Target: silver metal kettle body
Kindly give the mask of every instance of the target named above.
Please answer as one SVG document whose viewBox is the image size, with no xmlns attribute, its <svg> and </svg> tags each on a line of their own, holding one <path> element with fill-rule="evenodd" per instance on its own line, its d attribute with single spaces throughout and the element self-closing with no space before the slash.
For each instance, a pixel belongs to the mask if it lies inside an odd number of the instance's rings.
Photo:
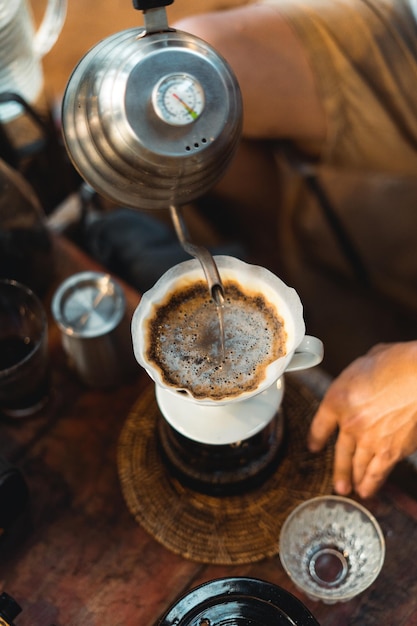
<svg viewBox="0 0 417 626">
<path fill-rule="evenodd" d="M 119 204 L 141 209 L 158 209 L 186 204 L 208 191 L 223 175 L 237 147 L 242 128 L 242 105 L 239 85 L 229 65 L 214 49 L 202 40 L 184 32 L 170 29 L 166 23 L 165 7 L 145 12 L 145 28 L 133 28 L 115 34 L 101 41 L 84 56 L 71 75 L 63 99 L 62 121 L 65 144 L 73 164 L 83 178 L 100 194 Z"/>
</svg>

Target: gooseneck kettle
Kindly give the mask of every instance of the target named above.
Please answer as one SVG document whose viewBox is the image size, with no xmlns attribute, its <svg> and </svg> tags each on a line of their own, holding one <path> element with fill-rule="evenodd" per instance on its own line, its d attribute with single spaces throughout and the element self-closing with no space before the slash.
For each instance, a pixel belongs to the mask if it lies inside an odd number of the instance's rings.
<svg viewBox="0 0 417 626">
<path fill-rule="evenodd" d="M 208 191 L 223 175 L 236 149 L 242 126 L 242 103 L 238 83 L 229 65 L 214 49 L 201 39 L 168 26 L 165 7 L 174 0 L 134 0 L 134 8 L 143 11 L 145 26 L 119 32 L 101 41 L 83 57 L 70 76 L 63 99 L 62 119 L 64 139 L 71 160 L 83 179 L 100 194 L 119 204 L 138 209 L 158 209 L 184 205 Z"/>
</svg>

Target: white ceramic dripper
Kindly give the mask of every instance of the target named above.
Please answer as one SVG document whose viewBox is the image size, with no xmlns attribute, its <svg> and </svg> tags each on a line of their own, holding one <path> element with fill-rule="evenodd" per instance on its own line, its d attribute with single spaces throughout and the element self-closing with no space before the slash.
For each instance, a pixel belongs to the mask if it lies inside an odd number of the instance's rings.
<svg viewBox="0 0 417 626">
<path fill-rule="evenodd" d="M 323 356 L 323 343 L 317 338 L 306 334 L 301 301 L 296 291 L 288 286 L 270 271 L 262 267 L 248 264 L 233 257 L 216 255 L 215 261 L 223 281 L 234 280 L 251 291 L 256 290 L 262 293 L 268 303 L 275 307 L 278 315 L 283 319 L 287 336 L 285 354 L 265 367 L 265 377 L 255 389 L 230 398 L 219 400 L 194 398 L 189 391 L 175 388 L 166 384 L 158 368 L 148 359 L 146 337 L 147 325 L 156 305 L 166 301 L 167 295 L 184 286 L 205 279 L 202 267 L 196 259 L 176 265 L 165 273 L 150 290 L 144 294 L 132 318 L 132 334 L 135 357 L 156 384 L 156 397 L 161 412 L 170 425 L 183 435 L 198 442 L 212 444 L 228 444 L 248 438 L 260 431 L 275 415 L 280 405 L 283 393 L 283 372 L 309 368 L 321 363 Z"/>
</svg>

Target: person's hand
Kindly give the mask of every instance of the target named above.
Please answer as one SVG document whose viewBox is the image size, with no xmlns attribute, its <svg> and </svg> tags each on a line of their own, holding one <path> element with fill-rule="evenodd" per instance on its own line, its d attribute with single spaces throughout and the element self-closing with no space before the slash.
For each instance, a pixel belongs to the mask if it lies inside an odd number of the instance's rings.
<svg viewBox="0 0 417 626">
<path fill-rule="evenodd" d="M 365 355 L 352 362 L 330 386 L 312 422 L 308 438 L 309 449 L 314 452 L 321 450 L 332 433 L 339 428 L 335 449 L 334 474 L 333 479 L 335 492 L 345 496 L 354 489 L 361 498 L 369 497 L 377 491 L 397 462 L 417 450 L 417 341 L 404 343 L 377 345 Z"/>
</svg>

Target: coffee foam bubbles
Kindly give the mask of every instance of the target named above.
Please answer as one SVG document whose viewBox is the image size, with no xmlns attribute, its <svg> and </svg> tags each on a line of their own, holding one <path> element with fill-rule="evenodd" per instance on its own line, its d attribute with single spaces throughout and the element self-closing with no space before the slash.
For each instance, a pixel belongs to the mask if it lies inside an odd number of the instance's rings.
<svg viewBox="0 0 417 626">
<path fill-rule="evenodd" d="M 222 354 L 217 307 L 210 297 L 206 282 L 198 281 L 179 287 L 161 303 L 153 306 L 153 311 L 147 323 L 146 338 L 147 345 L 146 352 L 147 359 L 158 369 L 165 384 L 177 389 L 186 389 L 196 398 L 209 398 L 216 400 L 234 397 L 255 390 L 264 379 L 268 365 L 285 354 L 287 335 L 283 320 L 276 310 L 259 291 L 242 288 L 235 280 L 224 280 L 225 302 L 223 309 L 225 338 L 225 350 Z"/>
</svg>

